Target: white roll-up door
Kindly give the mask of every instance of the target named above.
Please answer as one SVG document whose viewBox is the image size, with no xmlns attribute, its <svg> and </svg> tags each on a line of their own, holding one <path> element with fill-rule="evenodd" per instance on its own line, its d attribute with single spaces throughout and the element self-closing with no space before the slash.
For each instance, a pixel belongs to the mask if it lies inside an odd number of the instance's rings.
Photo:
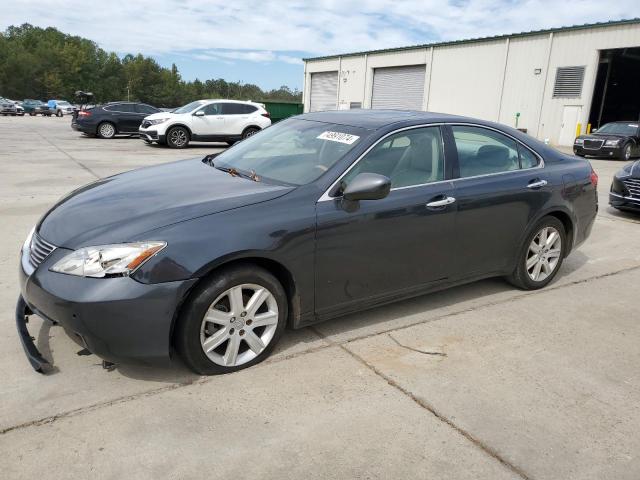
<svg viewBox="0 0 640 480">
<path fill-rule="evenodd" d="M 310 107 L 310 111 L 315 111 L 336 110 L 337 106 L 338 71 L 332 71 L 330 72 L 320 72 L 311 74 L 311 86 Z"/>
<path fill-rule="evenodd" d="M 414 66 L 390 67 L 378 68 L 374 69 L 372 100 L 372 108 L 377 109 L 399 109 L 422 110 L 423 104 L 426 65 L 416 65 Z"/>
</svg>

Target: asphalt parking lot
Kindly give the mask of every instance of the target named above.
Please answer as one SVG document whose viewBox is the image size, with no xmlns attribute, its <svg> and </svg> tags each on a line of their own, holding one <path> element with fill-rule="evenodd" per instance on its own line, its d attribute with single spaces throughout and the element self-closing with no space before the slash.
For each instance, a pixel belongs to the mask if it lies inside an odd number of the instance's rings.
<svg viewBox="0 0 640 480">
<path fill-rule="evenodd" d="M 521 292 L 499 279 L 480 282 L 342 318 L 286 334 L 274 355 L 261 365 L 227 376 L 197 377 L 178 364 L 169 369 L 120 365 L 113 371 L 103 370 L 97 357 L 75 355 L 79 348 L 60 328 L 51 328 L 34 317 L 29 326 L 41 351 L 54 362 L 55 372 L 45 377 L 32 371 L 23 353 L 14 324 L 19 249 L 33 223 L 64 193 L 93 180 L 126 170 L 218 151 L 219 144 L 197 144 L 182 152 L 144 144 L 138 138 L 88 139 L 69 129 L 69 118 L 0 117 L 0 326 L 0 469 L 3 478 L 204 478 L 273 478 L 604 479 L 640 479 L 640 322 L 638 288 L 640 284 L 640 216 L 616 212 L 606 205 L 610 179 L 622 162 L 592 161 L 600 179 L 600 211 L 591 238 L 566 260 L 557 279 L 543 291 Z"/>
</svg>

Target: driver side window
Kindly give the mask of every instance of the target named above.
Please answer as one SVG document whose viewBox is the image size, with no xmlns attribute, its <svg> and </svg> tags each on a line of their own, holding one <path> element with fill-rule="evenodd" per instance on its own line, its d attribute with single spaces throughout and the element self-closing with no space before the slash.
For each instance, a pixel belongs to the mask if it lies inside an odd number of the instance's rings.
<svg viewBox="0 0 640 480">
<path fill-rule="evenodd" d="M 341 180 L 344 187 L 360 173 L 374 173 L 386 176 L 390 179 L 392 188 L 397 188 L 420 185 L 444 180 L 444 164 L 443 143 L 440 128 L 436 126 L 406 130 L 390 136 L 377 145 L 360 160 L 352 170 Z"/>
<path fill-rule="evenodd" d="M 206 106 L 202 109 L 205 115 L 221 115 L 222 113 L 221 104 L 219 103 L 213 103 Z"/>
</svg>

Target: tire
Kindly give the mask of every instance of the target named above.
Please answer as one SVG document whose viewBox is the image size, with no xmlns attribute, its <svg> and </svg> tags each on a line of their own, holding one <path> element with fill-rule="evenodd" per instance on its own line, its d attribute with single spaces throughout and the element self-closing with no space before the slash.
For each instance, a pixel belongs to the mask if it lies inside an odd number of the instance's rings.
<svg viewBox="0 0 640 480">
<path fill-rule="evenodd" d="M 242 134 L 242 138 L 243 140 L 259 132 L 260 130 L 259 128 L 255 127 L 249 127 L 245 129 Z"/>
<path fill-rule="evenodd" d="M 549 284 L 557 274 L 561 267 L 566 254 L 567 242 L 565 228 L 561 221 L 552 216 L 545 216 L 531 230 L 520 249 L 518 256 L 517 265 L 513 273 L 506 279 L 511 283 L 522 290 L 534 290 L 542 288 Z M 545 247 L 541 250 L 535 251 L 540 241 L 546 238 Z M 557 238 L 550 243 L 552 233 L 557 233 Z"/>
<path fill-rule="evenodd" d="M 116 134 L 116 127 L 110 122 L 101 122 L 97 127 L 96 131 L 96 135 L 100 138 L 105 139 L 112 139 Z"/>
<path fill-rule="evenodd" d="M 623 160 L 628 161 L 631 159 L 632 151 L 632 147 L 631 143 L 626 143 L 623 147 L 621 151 L 621 153 L 619 159 Z"/>
<path fill-rule="evenodd" d="M 288 313 L 288 304 L 286 295 L 282 286 L 272 274 L 262 268 L 249 264 L 243 264 L 222 269 L 204 283 L 196 288 L 181 310 L 175 330 L 174 345 L 187 366 L 196 373 L 203 375 L 223 374 L 243 369 L 259 363 L 269 356 L 284 331 Z M 257 304 L 258 309 L 250 308 L 250 302 L 261 288 L 265 298 Z M 266 324 L 256 326 L 259 321 Z M 245 287 L 237 291 L 238 286 Z M 236 299 L 234 307 L 233 294 Z M 209 353 L 204 352 L 208 346 Z"/>
<path fill-rule="evenodd" d="M 56 113 L 56 117 L 62 117 L 63 115 L 62 111 L 58 110 Z"/>
<path fill-rule="evenodd" d="M 169 129 L 166 134 L 166 142 L 169 147 L 179 149 L 185 148 L 188 146 L 190 139 L 189 131 L 185 128 L 180 126 L 176 126 Z"/>
<path fill-rule="evenodd" d="M 35 116 L 36 114 L 32 112 L 29 112 L 29 116 Z"/>
</svg>

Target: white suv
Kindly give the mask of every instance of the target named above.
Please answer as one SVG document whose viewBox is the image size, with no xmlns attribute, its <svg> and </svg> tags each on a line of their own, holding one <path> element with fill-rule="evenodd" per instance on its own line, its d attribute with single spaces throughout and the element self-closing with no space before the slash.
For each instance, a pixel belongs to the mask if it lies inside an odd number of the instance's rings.
<svg viewBox="0 0 640 480">
<path fill-rule="evenodd" d="M 242 139 L 246 138 L 271 125 L 270 116 L 262 104 L 246 101 L 222 100 L 200 100 L 188 104 L 171 112 L 162 112 L 153 114 L 144 118 L 139 129 L 140 137 L 147 143 L 156 142 L 160 144 L 166 144 L 173 148 L 184 148 L 192 141 L 226 142 L 230 145 Z"/>
</svg>

